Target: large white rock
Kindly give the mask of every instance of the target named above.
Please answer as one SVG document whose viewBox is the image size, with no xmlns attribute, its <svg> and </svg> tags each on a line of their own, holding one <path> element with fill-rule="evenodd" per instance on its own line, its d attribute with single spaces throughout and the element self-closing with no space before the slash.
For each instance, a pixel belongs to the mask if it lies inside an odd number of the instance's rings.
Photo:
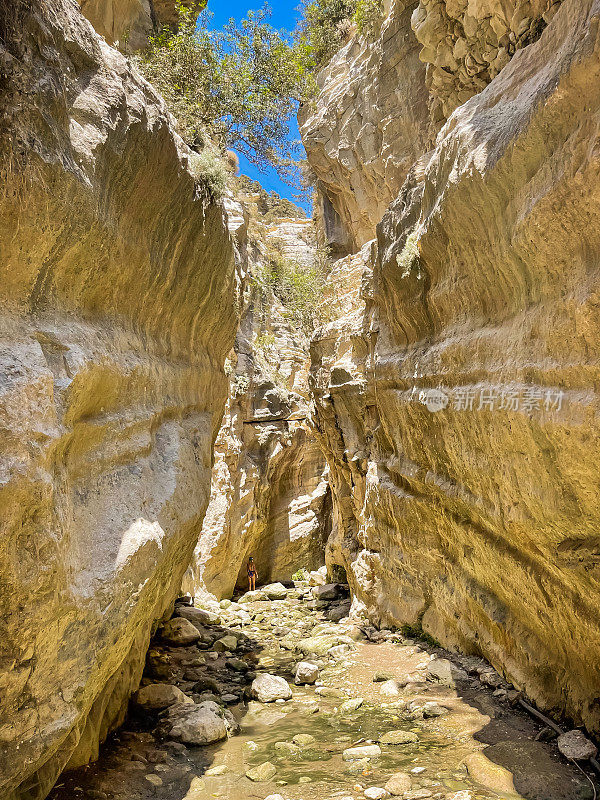
<svg viewBox="0 0 600 800">
<path fill-rule="evenodd" d="M 295 674 L 295 683 L 298 685 L 306 684 L 307 685 L 311 685 L 315 683 L 319 676 L 319 668 L 316 664 L 307 661 L 303 661 L 298 663 Z"/>
<path fill-rule="evenodd" d="M 344 750 L 342 756 L 344 761 L 348 761 L 359 760 L 365 758 L 375 758 L 381 755 L 381 748 L 375 744 L 363 745 L 350 748 Z"/>
<path fill-rule="evenodd" d="M 251 687 L 252 695 L 260 702 L 264 703 L 273 702 L 279 699 L 286 700 L 292 698 L 292 692 L 287 682 L 281 677 L 266 673 L 258 676 L 253 681 Z"/>
<path fill-rule="evenodd" d="M 278 582 L 262 587 L 261 592 L 266 596 L 268 600 L 278 600 L 285 599 L 288 591 L 284 585 Z"/>
</svg>

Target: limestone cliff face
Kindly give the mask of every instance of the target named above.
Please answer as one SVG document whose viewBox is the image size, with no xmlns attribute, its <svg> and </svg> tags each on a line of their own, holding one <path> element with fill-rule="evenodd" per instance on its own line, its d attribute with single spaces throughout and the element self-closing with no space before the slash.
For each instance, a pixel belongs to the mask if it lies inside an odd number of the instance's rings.
<svg viewBox="0 0 600 800">
<path fill-rule="evenodd" d="M 414 168 L 378 228 L 376 243 L 333 267 L 353 277 L 352 314 L 342 308 L 339 320 L 318 332 L 312 344 L 312 384 L 316 427 L 330 466 L 334 508 L 328 560 L 346 568 L 356 607 L 377 619 L 422 627 L 444 644 L 482 654 L 544 709 L 566 713 L 594 730 L 600 729 L 598 653 L 600 649 L 598 558 L 600 519 L 597 485 L 598 442 L 597 349 L 600 235 L 597 130 L 600 114 L 599 0 L 564 0 L 537 41 L 520 50 L 485 89 L 457 109 L 442 130 L 427 164 Z"/>
<path fill-rule="evenodd" d="M 236 330 L 236 265 L 224 207 L 210 202 L 187 168 L 187 150 L 175 134 L 163 103 L 118 53 L 98 37 L 72 0 L 48 0 L 42 4 L 16 3 L 2 6 L 0 60 L 3 65 L 0 220 L 0 363 L 0 695 L 0 794 L 8 800 L 43 797 L 64 766 L 85 763 L 123 713 L 129 693 L 139 682 L 151 629 L 172 604 L 191 556 L 209 496 L 212 445 L 220 423 L 228 382 L 222 367 Z"/>
<path fill-rule="evenodd" d="M 455 108 L 483 89 L 501 70 L 517 51 L 537 40 L 560 6 L 562 0 L 420 0 L 411 21 L 413 31 L 422 46 L 419 57 L 427 66 L 427 86 L 432 98 L 431 111 L 434 124 L 448 118 Z"/>
<path fill-rule="evenodd" d="M 417 4 L 395 0 L 386 3 L 386 13 L 379 36 L 373 41 L 357 36 L 353 37 L 318 75 L 319 95 L 314 103 L 307 103 L 300 113 L 301 135 L 306 148 L 309 165 L 319 180 L 319 211 L 328 241 L 339 251 L 353 251 L 373 238 L 376 226 L 389 204 L 396 196 L 412 164 L 426 150 L 429 136 L 428 96 L 425 84 L 425 68 L 418 58 L 420 47 L 410 28 L 411 13 Z"/>
<path fill-rule="evenodd" d="M 256 198 L 246 195 L 242 200 L 253 216 L 246 253 L 250 276 L 241 322 L 231 361 L 231 377 L 229 397 L 215 449 L 211 499 L 190 569 L 184 579 L 183 590 L 197 596 L 209 591 L 219 599 L 230 597 L 236 585 L 247 589 L 245 566 L 248 555 L 253 555 L 259 571 L 259 583 L 289 579 L 299 567 L 316 568 L 324 563 L 324 549 L 330 528 L 330 498 L 325 474 L 326 462 L 308 423 L 308 343 L 270 287 L 263 285 L 258 278 L 269 247 L 277 246 L 286 257 L 308 267 L 314 262 L 316 245 L 313 221 L 300 218 L 264 219 L 257 215 Z"/>
<path fill-rule="evenodd" d="M 110 44 L 114 44 L 129 52 L 139 50 L 147 44 L 148 36 L 152 34 L 159 25 L 172 25 L 177 19 L 175 0 L 78 0 L 82 11 L 95 28 Z"/>
</svg>

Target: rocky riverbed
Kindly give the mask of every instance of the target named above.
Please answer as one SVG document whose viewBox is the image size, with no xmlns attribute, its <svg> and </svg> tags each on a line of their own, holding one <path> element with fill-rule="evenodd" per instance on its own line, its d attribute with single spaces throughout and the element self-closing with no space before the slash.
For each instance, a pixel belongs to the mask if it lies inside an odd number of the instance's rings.
<svg viewBox="0 0 600 800">
<path fill-rule="evenodd" d="M 347 588 L 339 584 L 312 586 L 305 580 L 270 586 L 230 601 L 199 609 L 179 602 L 172 619 L 159 630 L 149 651 L 142 686 L 134 696 L 125 726 L 107 742 L 95 764 L 65 774 L 51 795 L 51 800 L 204 800 L 211 797 L 226 800 L 351 800 L 399 797 L 408 800 L 518 800 L 584 800 L 595 797 L 589 776 L 561 756 L 551 732 L 517 707 L 519 694 L 485 662 L 475 657 L 454 656 L 405 632 L 377 630 L 363 620 L 350 618 Z"/>
</svg>

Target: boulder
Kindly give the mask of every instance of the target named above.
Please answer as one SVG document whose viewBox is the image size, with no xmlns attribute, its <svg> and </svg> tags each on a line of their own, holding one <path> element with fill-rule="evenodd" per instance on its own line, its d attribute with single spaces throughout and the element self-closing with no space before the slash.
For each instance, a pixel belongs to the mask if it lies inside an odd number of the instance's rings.
<svg viewBox="0 0 600 800">
<path fill-rule="evenodd" d="M 385 784 L 385 789 L 393 796 L 397 796 L 401 797 L 410 790 L 412 783 L 410 775 L 403 772 L 398 772 L 391 776 Z"/>
<path fill-rule="evenodd" d="M 298 685 L 313 685 L 319 677 L 319 667 L 314 663 L 306 661 L 303 661 L 298 663 L 295 674 L 295 683 Z"/>
<path fill-rule="evenodd" d="M 355 711 L 363 705 L 364 700 L 361 696 L 356 698 L 352 698 L 343 702 L 340 707 L 340 711 L 344 713 L 350 713 Z"/>
<path fill-rule="evenodd" d="M 418 735 L 410 731 L 398 730 L 395 730 L 384 733 L 378 740 L 381 744 L 390 745 L 397 745 L 415 743 L 419 741 Z"/>
<path fill-rule="evenodd" d="M 397 681 L 393 679 L 382 682 L 380 689 L 382 696 L 390 698 L 394 698 L 400 696 L 400 690 Z"/>
<path fill-rule="evenodd" d="M 204 626 L 207 625 L 215 625 L 219 623 L 220 619 L 219 615 L 215 612 L 190 606 L 181 605 L 177 605 L 175 609 L 175 616 L 184 618 L 196 625 Z"/>
<path fill-rule="evenodd" d="M 257 766 L 249 769 L 245 773 L 248 779 L 254 782 L 265 782 L 271 780 L 277 772 L 275 765 L 270 762 L 265 762 Z"/>
<path fill-rule="evenodd" d="M 352 747 L 344 750 L 342 756 L 344 761 L 351 761 L 375 758 L 381 755 L 381 748 L 375 744 L 371 744 L 369 745 L 364 745 Z"/>
<path fill-rule="evenodd" d="M 300 746 L 307 746 L 315 742 L 315 737 L 310 734 L 302 733 L 293 736 L 292 741 L 296 744 Z"/>
<path fill-rule="evenodd" d="M 424 718 L 428 718 L 439 717 L 444 715 L 448 713 L 448 709 L 433 701 L 425 703 L 422 709 Z"/>
<path fill-rule="evenodd" d="M 468 681 L 468 674 L 462 669 L 453 664 L 450 660 L 441 658 L 435 658 L 428 664 L 426 672 L 426 679 L 432 682 L 439 683 L 446 686 L 453 686 L 458 682 Z"/>
<path fill-rule="evenodd" d="M 213 646 L 215 651 L 219 652 L 228 651 L 232 651 L 236 650 L 238 643 L 237 637 L 232 634 L 227 634 L 227 635 L 219 639 L 215 642 Z"/>
<path fill-rule="evenodd" d="M 276 752 L 280 754 L 287 755 L 298 755 L 300 752 L 300 747 L 293 742 L 279 741 L 275 743 L 274 748 Z"/>
<path fill-rule="evenodd" d="M 364 792 L 364 797 L 368 800 L 382 800 L 388 796 L 388 792 L 383 787 L 368 787 Z"/>
<path fill-rule="evenodd" d="M 227 728 L 223 713 L 219 706 L 210 700 L 191 707 L 187 706 L 183 709 L 177 708 L 176 719 L 169 732 L 169 737 L 185 744 L 194 745 L 207 745 L 225 739 L 227 735 Z"/>
<path fill-rule="evenodd" d="M 325 585 L 326 581 L 326 574 L 319 570 L 315 571 L 311 571 L 309 574 L 309 582 L 310 586 L 316 586 Z"/>
<path fill-rule="evenodd" d="M 338 584 L 326 584 L 313 587 L 312 592 L 313 598 L 316 600 L 335 600 L 339 594 L 339 588 Z"/>
<path fill-rule="evenodd" d="M 292 692 L 287 682 L 281 677 L 266 673 L 258 676 L 254 679 L 251 685 L 251 691 L 254 698 L 263 703 L 273 702 L 280 699 L 287 700 L 292 697 Z"/>
<path fill-rule="evenodd" d="M 184 646 L 192 644 L 198 641 L 201 635 L 197 628 L 187 619 L 180 617 L 175 617 L 164 624 L 161 631 L 161 635 L 164 641 L 171 645 L 178 646 Z"/>
<path fill-rule="evenodd" d="M 260 601 L 263 601 L 267 599 L 266 595 L 260 590 L 253 590 L 247 592 L 238 599 L 238 603 L 242 604 Z"/>
<path fill-rule="evenodd" d="M 569 759 L 577 761 L 582 760 L 586 760 L 595 757 L 597 753 L 597 747 L 579 730 L 572 730 L 568 732 L 560 735 L 557 740 L 557 746 L 562 755 Z"/>
<path fill-rule="evenodd" d="M 283 584 L 278 582 L 262 587 L 261 592 L 266 596 L 268 600 L 282 600 L 286 598 L 288 590 L 286 588 Z"/>
<path fill-rule="evenodd" d="M 144 710 L 153 711 L 159 711 L 178 703 L 185 704 L 194 704 L 193 700 L 182 692 L 177 686 L 170 684 L 159 683 L 155 684 L 151 684 L 140 689 L 133 695 L 133 703 Z"/>
<path fill-rule="evenodd" d="M 353 646 L 353 640 L 346 636 L 337 636 L 323 635 L 311 636 L 298 642 L 298 649 L 306 656 L 322 656 L 326 655 L 329 649 L 339 644 L 348 644 Z"/>
</svg>

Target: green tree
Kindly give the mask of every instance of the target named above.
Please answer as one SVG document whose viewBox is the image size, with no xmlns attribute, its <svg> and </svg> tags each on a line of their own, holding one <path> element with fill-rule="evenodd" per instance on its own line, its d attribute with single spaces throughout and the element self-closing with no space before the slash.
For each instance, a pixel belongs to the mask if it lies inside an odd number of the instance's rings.
<svg viewBox="0 0 600 800">
<path fill-rule="evenodd" d="M 308 69 L 317 69 L 324 65 L 342 45 L 352 29 L 352 24 L 356 25 L 359 35 L 367 37 L 373 37 L 379 30 L 383 16 L 383 0 L 304 0 L 302 8 L 302 18 L 296 30 L 296 38 L 303 53 Z"/>
<path fill-rule="evenodd" d="M 267 6 L 258 11 L 251 11 L 239 25 L 233 19 L 220 31 L 209 30 L 210 12 L 186 8 L 179 1 L 177 29 L 164 28 L 150 40 L 148 49 L 136 56 L 140 70 L 162 95 L 179 123 L 181 134 L 192 147 L 201 148 L 207 136 L 223 149 L 232 147 L 261 168 L 270 162 L 283 170 L 293 157 L 296 147 L 289 139 L 289 121 L 296 112 L 300 101 L 312 93 L 306 42 L 294 42 L 268 24 L 270 12 Z"/>
<path fill-rule="evenodd" d="M 351 20 L 356 9 L 357 0 L 304 0 L 302 8 L 302 19 L 298 27 L 296 37 L 298 42 L 302 42 L 305 58 L 310 68 L 317 68 L 323 65 L 343 43 Z"/>
</svg>

